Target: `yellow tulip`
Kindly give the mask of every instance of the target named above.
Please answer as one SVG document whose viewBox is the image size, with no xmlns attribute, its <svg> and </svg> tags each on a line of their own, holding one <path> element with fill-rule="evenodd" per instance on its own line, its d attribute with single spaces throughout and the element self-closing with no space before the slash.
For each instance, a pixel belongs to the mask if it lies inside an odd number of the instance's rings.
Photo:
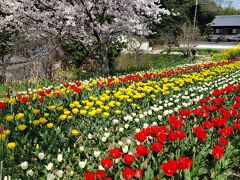
<svg viewBox="0 0 240 180">
<path fill-rule="evenodd" d="M 71 113 L 71 111 L 67 110 L 65 110 L 64 113 L 66 115 L 70 115 Z"/>
<path fill-rule="evenodd" d="M 34 109 L 33 112 L 35 115 L 38 114 L 39 114 L 40 110 L 36 109 Z"/>
<path fill-rule="evenodd" d="M 35 120 L 31 123 L 35 125 L 35 126 L 39 125 L 40 121 L 39 123 L 39 120 Z"/>
<path fill-rule="evenodd" d="M 105 117 L 109 117 L 107 116 L 111 115 L 107 112 L 103 112 L 103 116 Z"/>
<path fill-rule="evenodd" d="M 44 117 L 49 117 L 49 113 L 44 113 Z"/>
<path fill-rule="evenodd" d="M 75 129 L 72 129 L 71 134 L 73 136 L 78 136 L 79 135 L 79 131 Z"/>
<path fill-rule="evenodd" d="M 69 120 L 73 118 L 73 116 L 69 115 L 67 117 L 68 121 Z"/>
<path fill-rule="evenodd" d="M 63 121 L 66 120 L 67 116 L 66 114 L 61 114 L 59 117 L 59 119 Z"/>
<path fill-rule="evenodd" d="M 13 142 L 9 142 L 7 145 L 8 149 L 12 150 L 15 149 L 16 145 L 17 144 Z"/>
<path fill-rule="evenodd" d="M 53 127 L 53 123 L 47 123 L 47 127 L 50 129 L 54 128 Z"/>
<path fill-rule="evenodd" d="M 5 135 L 9 135 L 11 132 L 12 131 L 8 129 L 4 131 L 4 133 Z"/>
<path fill-rule="evenodd" d="M 72 109 L 73 114 L 77 114 L 79 112 L 78 108 L 73 108 L 75 109 Z"/>
<path fill-rule="evenodd" d="M 63 106 L 58 106 L 57 109 L 59 111 L 63 110 Z"/>
<path fill-rule="evenodd" d="M 17 126 L 18 130 L 23 131 L 28 127 L 24 124 L 21 124 Z"/>
<path fill-rule="evenodd" d="M 87 112 L 86 110 L 80 110 L 80 114 L 84 116 L 88 113 Z"/>
<path fill-rule="evenodd" d="M 4 118 L 9 122 L 12 122 L 14 120 L 14 116 L 12 115 L 8 115 Z"/>
<path fill-rule="evenodd" d="M 52 111 L 56 109 L 56 106 L 52 105 L 53 106 L 49 106 L 48 109 Z"/>
<path fill-rule="evenodd" d="M 19 113 L 16 115 L 16 119 L 20 120 L 24 118 L 25 114 L 24 116 L 24 113 Z"/>
<path fill-rule="evenodd" d="M 121 110 L 115 110 L 115 114 L 119 115 L 120 114 L 122 113 Z"/>
<path fill-rule="evenodd" d="M 2 141 L 6 139 L 6 135 L 4 134 L 0 134 L 0 141 Z"/>
</svg>

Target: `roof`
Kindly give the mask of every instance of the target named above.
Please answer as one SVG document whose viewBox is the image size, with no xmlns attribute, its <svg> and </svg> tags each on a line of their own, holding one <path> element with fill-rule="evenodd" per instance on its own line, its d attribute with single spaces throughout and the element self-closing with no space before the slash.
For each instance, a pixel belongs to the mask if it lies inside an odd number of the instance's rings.
<svg viewBox="0 0 240 180">
<path fill-rule="evenodd" d="M 240 26 L 240 15 L 230 15 L 226 16 L 216 16 L 215 18 L 210 24 L 212 27 L 217 26 Z"/>
</svg>

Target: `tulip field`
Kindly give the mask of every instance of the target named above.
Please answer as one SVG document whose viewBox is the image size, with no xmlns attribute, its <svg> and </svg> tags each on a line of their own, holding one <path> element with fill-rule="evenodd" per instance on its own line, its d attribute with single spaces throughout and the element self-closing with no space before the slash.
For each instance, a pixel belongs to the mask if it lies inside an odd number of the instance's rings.
<svg viewBox="0 0 240 180">
<path fill-rule="evenodd" d="M 63 84 L 54 84 L 48 87 L 33 88 L 14 94 L 9 94 L 0 101 L 0 179 L 44 179 L 51 180 L 55 179 L 92 180 L 119 180 L 142 179 L 146 180 L 181 179 L 191 180 L 214 179 L 218 180 L 240 178 L 240 58 L 222 61 L 210 62 L 202 64 L 188 65 L 165 70 L 155 70 L 105 78 L 92 79 L 87 81 L 67 82 Z"/>
</svg>

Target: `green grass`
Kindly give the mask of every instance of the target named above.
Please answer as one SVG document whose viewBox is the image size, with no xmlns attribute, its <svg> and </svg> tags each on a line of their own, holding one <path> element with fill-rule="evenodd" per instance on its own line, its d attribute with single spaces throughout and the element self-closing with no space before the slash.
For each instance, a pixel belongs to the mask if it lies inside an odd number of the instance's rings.
<svg viewBox="0 0 240 180">
<path fill-rule="evenodd" d="M 0 85 L 0 98 L 2 98 L 8 91 L 8 89 L 12 89 L 14 93 L 16 93 L 20 91 L 24 91 L 29 89 L 27 88 L 34 88 L 46 86 L 50 84 L 51 84 L 51 82 L 47 80 L 41 80 L 37 82 L 36 82 L 16 81 L 18 82 L 7 82 L 5 83 Z"/>
<path fill-rule="evenodd" d="M 181 64 L 189 63 L 189 59 L 185 58 L 181 55 L 175 55 L 151 54 L 144 53 L 140 54 L 137 60 L 134 60 L 134 55 L 132 54 L 123 54 L 119 57 L 117 58 L 116 63 L 118 64 L 118 68 L 110 73 L 112 74 L 110 75 L 119 75 L 138 72 L 139 71 L 154 69 L 162 69 L 174 67 Z M 55 83 L 50 81 L 45 80 L 41 80 L 37 82 L 26 82 L 22 81 L 14 82 L 8 82 L 0 85 L 0 98 L 4 96 L 2 95 L 7 93 L 9 87 L 12 87 L 14 93 L 27 90 L 29 88 L 36 88 L 51 85 L 49 84 Z M 97 76 L 101 75 L 95 72 L 91 74 L 89 72 L 85 73 L 81 73 L 79 69 L 74 69 L 76 70 L 71 70 L 71 72 L 77 71 L 73 74 L 77 74 L 79 75 L 75 77 L 78 81 L 80 77 L 81 80 L 86 79 L 99 77 Z M 73 81 L 76 79 L 66 79 L 69 81 Z"/>
<path fill-rule="evenodd" d="M 117 60 L 118 67 L 116 71 L 118 73 L 131 73 L 137 71 L 155 69 L 164 69 L 177 66 L 178 65 L 182 64 L 189 63 L 189 59 L 184 57 L 181 55 L 176 55 L 156 54 L 148 54 L 146 53 L 140 54 L 136 61 L 135 59 L 134 61 L 134 54 L 129 54 L 122 54 Z"/>
</svg>

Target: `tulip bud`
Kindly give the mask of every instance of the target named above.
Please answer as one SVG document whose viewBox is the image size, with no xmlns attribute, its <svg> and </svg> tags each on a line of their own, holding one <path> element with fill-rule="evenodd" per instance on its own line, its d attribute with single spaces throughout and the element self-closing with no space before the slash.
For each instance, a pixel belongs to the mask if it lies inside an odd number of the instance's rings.
<svg viewBox="0 0 240 180">
<path fill-rule="evenodd" d="M 79 148 L 81 152 L 84 152 L 85 148 L 83 146 L 79 146 L 81 147 Z"/>
</svg>

